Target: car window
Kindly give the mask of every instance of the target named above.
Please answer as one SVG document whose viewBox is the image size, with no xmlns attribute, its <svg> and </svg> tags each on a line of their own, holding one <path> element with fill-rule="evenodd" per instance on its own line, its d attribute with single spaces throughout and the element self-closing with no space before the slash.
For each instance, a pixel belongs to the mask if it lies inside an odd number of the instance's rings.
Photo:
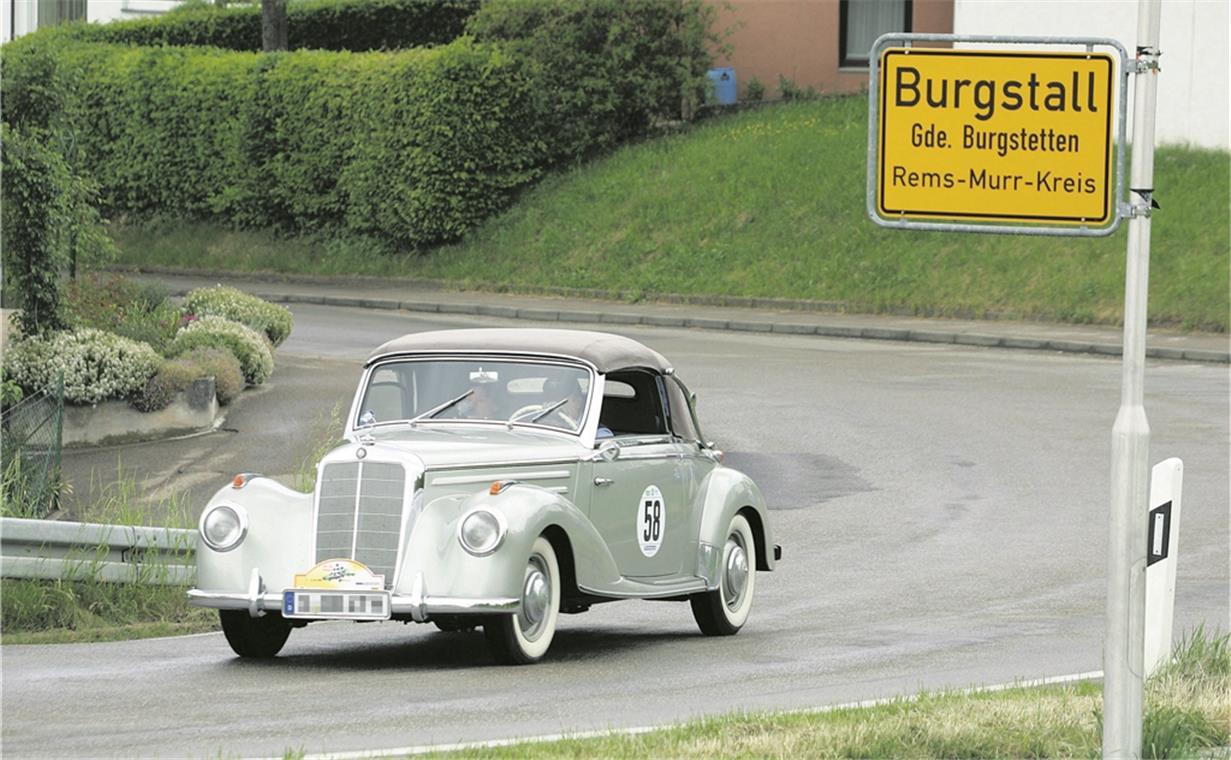
<svg viewBox="0 0 1231 760">
<path fill-rule="evenodd" d="M 558 364 L 507 360 L 453 359 L 423 359 L 384 363 L 370 373 L 354 425 L 361 426 L 365 417 L 377 425 L 419 418 L 419 422 L 484 421 L 539 426 L 578 432 L 582 427 L 590 385 L 590 373 L 582 367 Z"/>
<path fill-rule="evenodd" d="M 609 373 L 606 377 L 604 394 L 600 410 L 599 425 L 608 429 L 615 435 L 664 435 L 668 433 L 667 421 L 657 374 L 643 370 L 628 370 Z"/>
</svg>

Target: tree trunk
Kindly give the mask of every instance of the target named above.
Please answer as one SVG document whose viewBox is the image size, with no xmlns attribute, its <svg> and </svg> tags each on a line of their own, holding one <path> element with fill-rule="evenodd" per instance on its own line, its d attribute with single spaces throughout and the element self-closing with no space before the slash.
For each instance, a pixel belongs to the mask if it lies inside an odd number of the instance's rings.
<svg viewBox="0 0 1231 760">
<path fill-rule="evenodd" d="M 288 49 L 288 35 L 287 4 L 286 0 L 261 0 L 262 16 L 262 49 L 266 52 L 270 52 Z"/>
</svg>

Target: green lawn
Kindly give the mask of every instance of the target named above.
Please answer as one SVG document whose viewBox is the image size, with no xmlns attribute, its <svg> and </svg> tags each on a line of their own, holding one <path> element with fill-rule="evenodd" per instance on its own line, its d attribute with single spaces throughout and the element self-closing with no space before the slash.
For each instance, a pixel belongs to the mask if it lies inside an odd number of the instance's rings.
<svg viewBox="0 0 1231 760">
<path fill-rule="evenodd" d="M 1101 741 L 1101 682 L 1083 682 L 1070 685 L 1007 689 L 999 692 L 926 694 L 872 707 L 816 712 L 763 713 L 725 716 L 635 735 L 621 734 L 548 742 L 534 742 L 487 749 L 468 749 L 440 757 L 507 758 L 801 758 L 1008 758 L 1099 757 Z M 1147 683 L 1142 755 L 1147 758 L 1178 757 L 1226 757 L 1231 743 L 1231 649 L 1227 635 L 1208 636 L 1200 630 L 1178 649 L 1175 662 L 1161 670 Z"/>
<path fill-rule="evenodd" d="M 173 222 L 115 227 L 122 263 L 226 270 L 420 277 L 446 280 L 460 287 L 537 291 L 554 288 L 596 288 L 650 298 L 657 294 L 714 294 L 844 301 L 863 311 L 905 311 L 922 315 L 999 316 L 1077 322 L 1118 322 L 1122 310 L 1126 229 L 1106 239 L 1054 238 L 881 230 L 865 213 L 866 97 L 851 96 L 775 105 L 709 120 L 679 133 L 628 146 L 603 159 L 547 178 L 504 214 L 478 228 L 462 242 L 421 254 L 381 252 L 379 245 L 356 239 L 284 239 L 268 232 L 232 232 L 210 225 Z M 1163 208 L 1152 217 L 1151 322 L 1220 331 L 1229 328 L 1231 161 L 1227 152 L 1163 147 L 1156 154 L 1156 197 Z"/>
</svg>

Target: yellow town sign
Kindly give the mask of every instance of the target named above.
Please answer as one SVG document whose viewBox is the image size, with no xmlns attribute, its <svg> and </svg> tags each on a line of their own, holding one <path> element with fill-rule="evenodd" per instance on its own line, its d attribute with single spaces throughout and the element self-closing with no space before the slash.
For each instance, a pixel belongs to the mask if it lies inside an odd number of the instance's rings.
<svg viewBox="0 0 1231 760">
<path fill-rule="evenodd" d="M 1096 52 L 1059 53 L 899 48 L 884 49 L 880 57 L 876 210 L 883 219 L 1006 221 L 1098 227 L 1109 224 L 1115 217 L 1113 177 L 1115 58 Z"/>
</svg>

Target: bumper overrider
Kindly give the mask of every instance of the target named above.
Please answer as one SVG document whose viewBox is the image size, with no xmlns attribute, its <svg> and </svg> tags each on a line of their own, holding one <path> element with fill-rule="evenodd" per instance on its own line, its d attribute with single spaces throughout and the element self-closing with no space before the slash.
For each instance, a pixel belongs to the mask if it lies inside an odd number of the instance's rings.
<svg viewBox="0 0 1231 760">
<path fill-rule="evenodd" d="M 434 615 L 474 614 L 512 614 L 520 612 L 522 601 L 518 598 L 465 598 L 429 595 L 426 591 L 421 573 L 416 575 L 410 594 L 389 594 L 389 612 L 391 616 L 410 616 L 415 622 L 424 622 Z M 191 589 L 187 592 L 190 604 L 194 606 L 227 610 L 245 610 L 253 617 L 259 617 L 270 611 L 279 612 L 283 610 L 284 590 L 271 591 L 267 589 L 258 569 L 253 568 L 247 592 L 241 593 Z M 288 592 L 303 592 L 309 589 L 287 588 Z M 325 616 L 320 617 L 345 617 L 345 615 Z M 297 617 L 313 617 L 310 615 L 297 615 Z M 341 587 L 338 591 L 349 590 Z"/>
</svg>

